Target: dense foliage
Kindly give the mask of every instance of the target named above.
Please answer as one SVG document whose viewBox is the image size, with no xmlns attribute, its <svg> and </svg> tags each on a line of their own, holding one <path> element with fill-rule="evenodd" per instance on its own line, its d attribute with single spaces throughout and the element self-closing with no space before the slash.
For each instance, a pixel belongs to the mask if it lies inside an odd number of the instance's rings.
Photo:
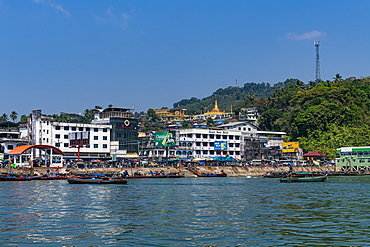
<svg viewBox="0 0 370 247">
<path fill-rule="evenodd" d="M 237 112 L 242 108 L 251 107 L 256 106 L 256 102 L 262 98 L 266 98 L 273 94 L 274 91 L 278 89 L 283 88 L 291 84 L 293 84 L 298 80 L 294 79 L 289 79 L 284 82 L 280 82 L 273 85 L 272 86 L 268 83 L 245 83 L 243 87 L 235 87 L 221 88 L 215 91 L 212 95 L 202 99 L 200 99 L 193 97 L 189 99 L 184 99 L 180 101 L 173 104 L 174 109 L 175 108 L 179 107 L 187 109 L 187 114 L 191 115 L 194 114 L 200 114 L 213 109 L 215 100 L 218 100 L 219 108 L 225 111 L 230 111 L 232 105 L 233 111 Z M 261 100 L 257 105 L 261 105 Z"/>
<path fill-rule="evenodd" d="M 343 80 L 337 75 L 333 81 L 326 81 L 315 85 L 311 83 L 307 85 L 299 81 L 286 87 L 278 89 L 267 99 L 266 105 L 268 109 L 262 115 L 259 121 L 261 129 L 268 130 L 283 131 L 287 132 L 289 141 L 299 141 L 301 146 L 305 151 L 314 150 L 327 154 L 329 158 L 334 158 L 335 154 L 336 148 L 348 146 L 366 146 L 370 144 L 370 78 L 361 78 L 363 79 L 350 78 Z"/>
</svg>

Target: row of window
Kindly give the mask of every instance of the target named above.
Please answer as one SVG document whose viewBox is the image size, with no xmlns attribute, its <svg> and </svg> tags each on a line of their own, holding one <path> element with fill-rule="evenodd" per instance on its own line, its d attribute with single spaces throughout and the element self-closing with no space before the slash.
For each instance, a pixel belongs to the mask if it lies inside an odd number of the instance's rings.
<svg viewBox="0 0 370 247">
<path fill-rule="evenodd" d="M 208 147 L 206 146 L 214 147 L 214 142 L 196 142 L 196 146 L 200 147 L 198 146 Z M 228 147 L 240 147 L 240 143 L 228 143 Z M 186 146 L 187 145 L 183 146 L 186 147 Z"/>
<path fill-rule="evenodd" d="M 78 128 L 78 131 L 84 131 L 84 127 L 73 127 L 65 126 L 64 125 L 63 130 L 67 130 L 67 131 L 71 129 L 71 131 L 77 131 Z M 62 126 L 55 126 L 55 130 L 61 130 Z M 99 128 L 93 128 L 94 133 L 95 132 L 99 132 Z M 87 127 L 86 126 L 85 131 L 91 131 L 91 128 Z M 107 128 L 103 128 L 102 131 L 104 132 L 108 132 L 108 129 Z"/>
<path fill-rule="evenodd" d="M 108 148 L 108 145 L 106 144 L 102 144 L 102 148 L 104 149 Z M 93 144 L 93 148 L 97 148 L 95 149 L 99 148 L 99 144 Z M 61 147 L 61 143 L 55 143 L 55 147 Z M 69 143 L 63 143 L 63 147 L 69 147 Z M 90 148 L 90 145 L 85 145 L 87 146 L 82 146 L 85 148 Z"/>
<path fill-rule="evenodd" d="M 217 139 L 221 139 L 228 140 L 226 139 L 233 140 L 240 140 L 240 136 L 228 135 L 223 135 L 205 134 L 184 134 L 179 136 L 183 137 L 187 137 L 192 138 L 195 136 L 195 138 Z"/>
<path fill-rule="evenodd" d="M 58 139 L 62 138 L 61 137 L 61 135 L 59 134 L 55 134 L 55 138 Z M 95 136 L 94 135 L 93 140 L 99 140 L 99 136 Z M 108 140 L 108 137 L 106 136 L 102 136 L 102 140 Z M 64 135 L 64 139 L 68 139 L 68 135 Z"/>
</svg>

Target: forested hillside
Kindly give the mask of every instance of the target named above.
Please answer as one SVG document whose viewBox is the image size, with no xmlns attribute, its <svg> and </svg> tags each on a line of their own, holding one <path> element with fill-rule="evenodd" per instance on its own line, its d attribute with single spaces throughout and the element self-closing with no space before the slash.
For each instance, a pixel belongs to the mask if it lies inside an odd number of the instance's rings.
<svg viewBox="0 0 370 247">
<path fill-rule="evenodd" d="M 301 146 L 305 151 L 314 150 L 327 154 L 331 158 L 335 157 L 336 148 L 348 146 L 366 146 L 370 144 L 370 78 L 361 78 L 363 79 L 350 78 L 343 80 L 338 74 L 333 81 L 326 81 L 316 85 L 307 85 L 301 82 L 296 83 L 283 88 L 277 89 L 266 101 L 266 110 L 259 121 L 261 129 L 283 131 L 287 132 L 289 141 L 299 141 Z"/>
<path fill-rule="evenodd" d="M 272 86 L 268 83 L 245 83 L 243 87 L 235 87 L 221 88 L 214 92 L 212 95 L 202 99 L 200 99 L 193 97 L 189 99 L 184 99 L 180 101 L 173 104 L 173 108 L 179 107 L 184 108 L 188 110 L 187 114 L 200 114 L 213 109 L 215 100 L 218 100 L 219 108 L 225 111 L 229 111 L 232 105 L 233 111 L 237 111 L 241 108 L 249 107 L 253 107 L 260 98 L 266 98 L 270 96 L 275 90 L 286 87 L 292 84 L 294 84 L 299 80 L 293 79 L 289 79 L 284 82 L 280 82 L 273 85 Z"/>
</svg>

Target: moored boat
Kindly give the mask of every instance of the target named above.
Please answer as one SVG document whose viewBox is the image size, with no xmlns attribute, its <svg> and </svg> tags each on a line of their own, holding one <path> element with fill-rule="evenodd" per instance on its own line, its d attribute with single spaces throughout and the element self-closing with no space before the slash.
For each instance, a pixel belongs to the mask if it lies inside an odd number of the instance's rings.
<svg viewBox="0 0 370 247">
<path fill-rule="evenodd" d="M 280 182 L 288 183 L 299 182 L 323 182 L 327 180 L 327 176 L 326 175 L 324 176 L 317 176 L 299 177 L 288 177 L 282 178 L 281 177 Z"/>
<path fill-rule="evenodd" d="M 207 173 L 191 172 L 198 177 L 227 177 L 227 174 L 223 172 L 221 173 Z"/>
<path fill-rule="evenodd" d="M 85 178 L 69 177 L 67 179 L 70 184 L 127 184 L 127 180 L 122 178 L 108 178 L 104 177 L 98 178 Z"/>
</svg>

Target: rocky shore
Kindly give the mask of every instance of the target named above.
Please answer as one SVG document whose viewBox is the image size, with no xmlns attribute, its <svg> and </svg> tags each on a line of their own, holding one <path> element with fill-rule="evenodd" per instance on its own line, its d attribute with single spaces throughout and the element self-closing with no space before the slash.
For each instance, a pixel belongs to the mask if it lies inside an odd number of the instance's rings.
<svg viewBox="0 0 370 247">
<path fill-rule="evenodd" d="M 288 172 L 290 167 L 249 167 L 227 166 L 208 166 L 186 167 L 174 167 L 169 166 L 165 167 L 153 167 L 149 168 L 143 167 L 108 168 L 95 168 L 91 169 L 65 168 L 61 169 L 43 168 L 19 169 L 0 169 L 0 173 L 9 173 L 7 172 L 18 173 L 38 174 L 55 173 L 57 172 L 66 174 L 85 173 L 97 173 L 106 174 L 121 173 L 127 170 L 130 175 L 139 170 L 141 174 L 147 174 L 151 172 L 177 173 L 184 175 L 187 177 L 195 177 L 195 175 L 189 171 L 195 171 L 203 173 L 222 173 L 222 171 L 227 174 L 228 177 L 244 177 L 248 176 L 255 177 L 260 177 L 264 175 L 268 172 Z M 312 167 L 293 167 L 293 172 L 301 172 L 324 171 L 333 172 L 339 170 L 334 166 L 321 166 L 323 167 L 314 166 Z"/>
</svg>

